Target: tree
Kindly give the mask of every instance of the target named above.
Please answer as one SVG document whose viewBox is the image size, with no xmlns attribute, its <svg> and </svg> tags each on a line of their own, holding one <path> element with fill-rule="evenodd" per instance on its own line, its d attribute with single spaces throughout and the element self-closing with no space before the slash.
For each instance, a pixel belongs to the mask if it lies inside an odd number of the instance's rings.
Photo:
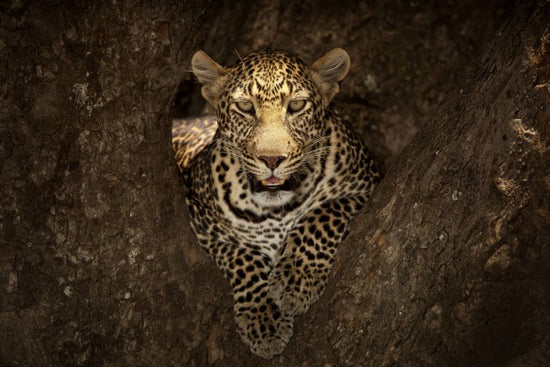
<svg viewBox="0 0 550 367">
<path fill-rule="evenodd" d="M 385 6 L 381 4 L 315 7 L 313 2 L 297 2 L 284 7 L 277 2 L 228 4 L 165 2 L 78 5 L 53 2 L 16 2 L 2 10 L 1 47 L 2 59 L 1 158 L 2 238 L 1 255 L 0 365 L 300 365 L 546 365 L 550 360 L 550 288 L 549 164 L 548 139 L 550 7 L 548 2 L 519 2 L 478 63 L 476 58 L 506 12 L 498 13 L 499 3 L 464 2 L 446 10 L 434 10 L 438 4 Z M 284 354 L 268 362 L 252 356 L 238 338 L 232 320 L 229 287 L 190 235 L 178 174 L 170 152 L 168 110 L 179 81 L 186 78 L 188 57 L 199 47 L 216 47 L 229 58 L 233 36 L 249 47 L 286 44 L 311 60 L 336 45 L 361 49 L 351 60 L 358 60 L 337 101 L 344 113 L 356 117 L 355 122 L 387 169 L 386 177 L 343 244 L 326 294 L 295 324 L 295 334 Z M 366 42 L 360 37 L 378 28 L 380 32 Z M 456 83 L 474 69 L 467 83 Z"/>
<path fill-rule="evenodd" d="M 180 185 L 170 146 L 170 100 L 188 67 L 188 58 L 204 38 L 213 20 L 214 2 L 190 2 L 170 1 L 152 2 L 126 1 L 118 3 L 37 1 L 2 5 L 1 51 L 2 97 L 1 151 L 2 231 L 1 262 L 0 365 L 100 365 L 106 363 L 130 364 L 136 361 L 149 366 L 180 336 L 177 325 L 186 320 L 185 307 L 179 308 L 185 294 L 179 287 L 196 294 L 197 288 L 185 288 L 185 283 L 199 284 L 193 278 L 208 277 L 208 273 L 188 277 L 199 256 L 191 243 Z"/>
</svg>

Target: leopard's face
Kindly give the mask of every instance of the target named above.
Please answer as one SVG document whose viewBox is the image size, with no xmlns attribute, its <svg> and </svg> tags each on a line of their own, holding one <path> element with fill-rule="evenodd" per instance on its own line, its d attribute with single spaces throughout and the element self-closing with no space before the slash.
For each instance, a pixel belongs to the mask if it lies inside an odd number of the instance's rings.
<svg viewBox="0 0 550 367">
<path fill-rule="evenodd" d="M 318 68 L 306 64 L 297 58 L 280 51 L 261 50 L 250 54 L 233 67 L 223 68 L 210 59 L 204 53 L 202 63 L 194 61 L 194 70 L 203 84 L 202 94 L 216 109 L 218 120 L 217 143 L 222 145 L 232 156 L 236 157 L 246 174 L 255 204 L 262 207 L 281 207 L 291 202 L 305 179 L 313 171 L 323 151 L 323 138 L 325 115 L 325 108 L 336 89 L 333 82 L 330 86 L 320 75 Z M 201 79 L 200 67 L 209 68 L 209 74 Z"/>
<path fill-rule="evenodd" d="M 305 64 L 299 60 L 283 53 L 255 52 L 244 59 L 239 64 L 229 70 L 231 77 L 218 103 L 219 137 L 227 142 L 248 174 L 254 201 L 263 206 L 281 206 L 292 200 L 296 190 L 315 154 L 323 129 L 324 111 L 320 95 Z"/>
</svg>

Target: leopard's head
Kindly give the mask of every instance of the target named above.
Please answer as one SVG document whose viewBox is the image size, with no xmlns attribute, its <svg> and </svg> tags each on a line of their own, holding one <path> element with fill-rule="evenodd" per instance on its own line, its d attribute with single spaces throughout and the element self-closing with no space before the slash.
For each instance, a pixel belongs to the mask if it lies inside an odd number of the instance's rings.
<svg viewBox="0 0 550 367">
<path fill-rule="evenodd" d="M 301 180 L 317 164 L 324 147 L 326 131 L 325 116 L 327 106 L 339 89 L 338 83 L 347 75 L 350 63 L 348 54 L 343 49 L 334 49 L 310 65 L 282 51 L 262 50 L 251 53 L 233 67 L 222 67 L 201 50 L 192 57 L 192 69 L 202 86 L 202 95 L 216 111 L 218 122 L 217 140 L 238 159 L 243 168 L 247 171 L 254 200 L 259 206 L 272 207 L 284 205 L 291 201 Z"/>
</svg>

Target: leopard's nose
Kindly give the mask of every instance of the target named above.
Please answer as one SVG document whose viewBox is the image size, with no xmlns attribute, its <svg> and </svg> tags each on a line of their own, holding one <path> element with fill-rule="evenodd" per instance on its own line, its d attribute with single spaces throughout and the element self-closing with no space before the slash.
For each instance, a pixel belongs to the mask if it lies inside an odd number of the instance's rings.
<svg viewBox="0 0 550 367">
<path fill-rule="evenodd" d="M 283 162 L 286 158 L 286 156 L 258 156 L 258 158 L 266 164 L 269 169 L 274 170 L 281 164 L 282 160 Z"/>
</svg>

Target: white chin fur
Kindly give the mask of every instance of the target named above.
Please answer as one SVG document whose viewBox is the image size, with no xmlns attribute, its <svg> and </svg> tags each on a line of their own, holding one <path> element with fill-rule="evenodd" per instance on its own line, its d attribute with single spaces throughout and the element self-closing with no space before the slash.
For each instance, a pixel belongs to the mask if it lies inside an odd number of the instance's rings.
<svg viewBox="0 0 550 367">
<path fill-rule="evenodd" d="M 291 191 L 276 191 L 272 192 L 266 191 L 264 192 L 258 192 L 253 194 L 252 197 L 253 201 L 259 206 L 264 207 L 278 207 L 283 206 L 290 203 L 294 197 L 295 193 Z"/>
</svg>

